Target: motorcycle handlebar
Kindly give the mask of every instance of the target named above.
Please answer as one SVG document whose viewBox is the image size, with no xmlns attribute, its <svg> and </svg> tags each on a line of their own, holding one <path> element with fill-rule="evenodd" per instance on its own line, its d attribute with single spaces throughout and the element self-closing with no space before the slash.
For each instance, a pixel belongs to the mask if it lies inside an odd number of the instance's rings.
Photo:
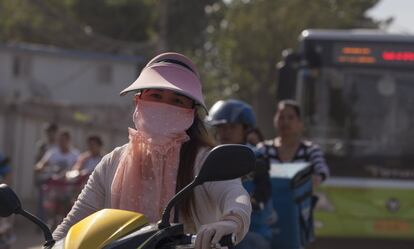
<svg viewBox="0 0 414 249">
<path fill-rule="evenodd" d="M 187 234 L 189 235 L 185 235 L 182 241 L 182 244 L 175 246 L 175 248 L 173 249 L 187 249 L 194 248 L 195 244 L 195 241 L 197 236 L 193 234 Z M 235 244 L 235 238 L 234 234 L 230 234 L 223 236 L 216 247 L 214 248 L 219 248 L 223 247 L 232 248 Z"/>
<path fill-rule="evenodd" d="M 229 234 L 224 236 L 223 236 L 221 240 L 219 242 L 220 246 L 228 246 L 226 247 L 230 248 L 234 246 L 236 241 L 235 240 L 235 235 L 233 234 Z"/>
</svg>

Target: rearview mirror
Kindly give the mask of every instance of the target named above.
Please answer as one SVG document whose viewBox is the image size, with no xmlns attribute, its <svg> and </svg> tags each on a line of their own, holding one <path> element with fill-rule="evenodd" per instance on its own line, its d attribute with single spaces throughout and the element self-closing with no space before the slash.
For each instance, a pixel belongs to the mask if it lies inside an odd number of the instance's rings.
<svg viewBox="0 0 414 249">
<path fill-rule="evenodd" d="M 163 212 L 162 219 L 158 227 L 162 229 L 170 226 L 169 219 L 170 221 L 170 213 L 173 207 L 197 186 L 206 182 L 213 181 L 218 181 L 229 180 L 242 177 L 252 171 L 255 165 L 255 155 L 251 149 L 244 145 L 228 144 L 225 145 L 221 145 L 214 148 L 210 151 L 199 173 L 193 181 L 174 196 L 169 202 Z"/>
<path fill-rule="evenodd" d="M 15 193 L 9 186 L 5 184 L 1 184 L 0 187 L 0 216 L 3 217 L 7 217 L 13 214 L 17 214 L 21 209 L 21 204 L 19 199 Z"/>
<path fill-rule="evenodd" d="M 44 248 L 48 248 L 52 246 L 55 242 L 53 239 L 51 232 L 47 225 L 38 218 L 26 211 L 22 208 L 21 203 L 18 197 L 12 189 L 8 185 L 4 184 L 0 184 L 0 217 L 7 217 L 13 214 L 19 214 L 30 220 L 41 228 L 44 233 L 46 243 L 44 244 Z"/>
<path fill-rule="evenodd" d="M 218 181 L 229 180 L 242 177 L 252 171 L 255 164 L 255 156 L 252 150 L 248 147 L 244 145 L 232 144 L 227 144 L 223 145 L 220 145 L 212 149 L 206 159 L 200 171 L 195 180 L 197 184 L 201 184 L 205 182 L 214 181 Z"/>
</svg>

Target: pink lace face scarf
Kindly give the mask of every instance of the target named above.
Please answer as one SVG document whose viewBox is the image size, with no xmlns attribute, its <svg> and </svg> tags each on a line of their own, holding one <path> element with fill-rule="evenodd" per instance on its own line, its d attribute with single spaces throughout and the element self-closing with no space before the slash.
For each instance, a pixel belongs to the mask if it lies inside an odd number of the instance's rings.
<svg viewBox="0 0 414 249">
<path fill-rule="evenodd" d="M 133 118 L 137 130 L 129 128 L 129 142 L 121 158 L 114 177 L 111 188 L 111 204 L 112 208 L 134 211 L 144 214 L 150 222 L 155 222 L 160 219 L 163 209 L 175 193 L 177 174 L 179 165 L 181 145 L 190 139 L 185 131 L 190 127 L 194 120 L 194 109 L 186 109 L 167 104 L 142 100 L 138 100 Z"/>
</svg>

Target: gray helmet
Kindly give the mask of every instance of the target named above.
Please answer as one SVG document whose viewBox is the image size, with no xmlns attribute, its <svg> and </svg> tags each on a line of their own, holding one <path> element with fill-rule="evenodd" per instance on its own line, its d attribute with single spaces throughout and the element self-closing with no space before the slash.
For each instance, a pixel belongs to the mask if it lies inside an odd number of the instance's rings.
<svg viewBox="0 0 414 249">
<path fill-rule="evenodd" d="M 230 123 L 237 123 L 246 125 L 249 128 L 254 128 L 256 125 L 256 119 L 253 111 L 250 105 L 240 100 L 231 99 L 229 100 L 221 100 L 217 102 L 213 105 L 209 111 L 209 115 L 207 116 L 205 120 L 208 124 L 213 126 L 221 124 Z"/>
</svg>

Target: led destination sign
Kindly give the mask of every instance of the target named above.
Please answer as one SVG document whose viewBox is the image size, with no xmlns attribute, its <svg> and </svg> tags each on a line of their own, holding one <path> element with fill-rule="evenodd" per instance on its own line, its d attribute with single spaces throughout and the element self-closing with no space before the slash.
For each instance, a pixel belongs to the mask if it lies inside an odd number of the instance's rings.
<svg viewBox="0 0 414 249">
<path fill-rule="evenodd" d="M 385 45 L 375 44 L 370 45 L 364 44 L 349 44 L 343 43 L 341 44 L 334 44 L 333 49 L 333 63 L 336 64 L 350 64 L 348 65 L 356 64 L 392 66 L 392 65 L 399 66 L 414 66 L 414 44 L 411 46 L 400 46 L 398 45 L 394 46 L 390 44 Z"/>
</svg>

